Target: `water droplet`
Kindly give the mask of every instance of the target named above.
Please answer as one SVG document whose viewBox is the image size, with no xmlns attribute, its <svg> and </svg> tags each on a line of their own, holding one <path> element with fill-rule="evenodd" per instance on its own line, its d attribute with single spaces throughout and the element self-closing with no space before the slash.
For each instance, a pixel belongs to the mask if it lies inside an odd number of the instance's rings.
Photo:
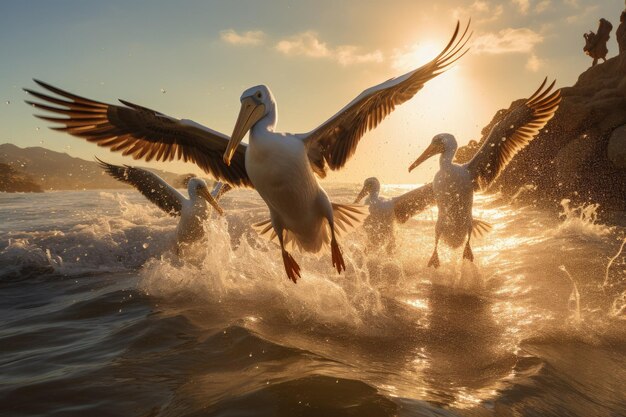
<svg viewBox="0 0 626 417">
<path fill-rule="evenodd" d="M 41 129 L 38 127 L 36 127 L 35 130 L 38 131 Z"/>
<path fill-rule="evenodd" d="M 4 102 L 6 103 L 5 104 L 9 105 L 10 104 L 12 103 L 8 100 Z"/>
<path fill-rule="evenodd" d="M 149 246 L 149 244 L 147 243 L 145 243 L 141 246 L 145 249 L 147 249 Z"/>
<path fill-rule="evenodd" d="M 162 94 L 165 94 L 167 90 L 163 88 L 160 89 L 160 90 Z"/>
</svg>

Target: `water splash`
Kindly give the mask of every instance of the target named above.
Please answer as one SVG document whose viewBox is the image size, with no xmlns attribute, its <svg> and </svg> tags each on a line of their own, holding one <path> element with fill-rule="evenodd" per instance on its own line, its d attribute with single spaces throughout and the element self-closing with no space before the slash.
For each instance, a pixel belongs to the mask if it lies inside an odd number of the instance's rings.
<svg viewBox="0 0 626 417">
<path fill-rule="evenodd" d="M 602 285 L 604 289 L 605 288 L 609 285 L 609 275 L 610 269 L 614 262 L 621 254 L 625 245 L 626 245 L 626 238 L 624 238 L 617 253 L 611 258 L 609 260 L 606 267 L 604 280 Z"/>
<path fill-rule="evenodd" d="M 577 283 L 570 273 L 569 273 L 564 265 L 560 265 L 559 269 L 564 272 L 572 284 L 572 291 L 568 299 L 568 308 L 572 314 L 570 318 L 572 319 L 575 324 L 580 324 L 582 320 L 581 319 L 580 294 Z"/>
<path fill-rule="evenodd" d="M 367 331 L 366 319 L 382 312 L 380 293 L 369 281 L 369 275 L 362 263 L 360 249 L 347 243 L 343 248 L 347 271 L 340 276 L 332 272 L 329 256 L 323 255 L 319 258 L 313 255 L 296 254 L 304 272 L 296 285 L 286 278 L 281 259 L 272 243 L 259 239 L 243 239 L 233 249 L 225 218 L 205 223 L 206 241 L 195 244 L 193 256 L 182 260 L 167 254 L 147 261 L 140 272 L 140 288 L 149 294 L 174 302 L 181 301 L 187 304 L 191 301 L 202 304 L 206 308 L 234 317 L 255 316 L 266 318 L 279 315 L 280 319 L 293 323 L 314 323 L 318 325 L 346 326 Z"/>
<path fill-rule="evenodd" d="M 563 222 L 556 228 L 556 236 L 562 236 L 573 235 L 584 236 L 588 238 L 595 239 L 603 238 L 607 236 L 612 232 L 613 228 L 598 222 L 598 204 L 585 204 L 575 207 L 570 206 L 571 200 L 567 199 L 562 199 L 561 204 L 564 211 L 558 215 L 563 218 Z"/>
</svg>

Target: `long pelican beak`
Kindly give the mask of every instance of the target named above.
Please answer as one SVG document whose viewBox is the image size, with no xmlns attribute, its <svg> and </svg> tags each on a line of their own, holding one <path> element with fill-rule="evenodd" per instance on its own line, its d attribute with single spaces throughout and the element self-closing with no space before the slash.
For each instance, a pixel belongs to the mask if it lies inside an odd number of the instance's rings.
<svg viewBox="0 0 626 417">
<path fill-rule="evenodd" d="M 409 168 L 408 171 L 410 172 L 425 161 L 431 157 L 439 153 L 443 153 L 442 147 L 431 143 L 429 146 L 417 159 Z"/>
<path fill-rule="evenodd" d="M 252 97 L 246 97 L 241 102 L 241 109 L 226 150 L 223 156 L 223 161 L 228 167 L 237 147 L 242 140 L 246 133 L 250 130 L 252 126 L 264 116 L 265 112 L 265 105 L 261 103 L 257 103 Z"/>
<path fill-rule="evenodd" d="M 357 196 L 354 202 L 354 204 L 358 203 L 367 195 L 369 190 L 368 189 L 367 185 L 364 185 L 363 187 Z"/>
<path fill-rule="evenodd" d="M 225 214 L 224 213 L 223 209 L 221 207 L 218 203 L 216 199 L 211 195 L 207 187 L 200 187 L 198 190 L 199 195 L 206 199 L 207 202 L 212 205 L 215 210 L 221 215 Z"/>
</svg>

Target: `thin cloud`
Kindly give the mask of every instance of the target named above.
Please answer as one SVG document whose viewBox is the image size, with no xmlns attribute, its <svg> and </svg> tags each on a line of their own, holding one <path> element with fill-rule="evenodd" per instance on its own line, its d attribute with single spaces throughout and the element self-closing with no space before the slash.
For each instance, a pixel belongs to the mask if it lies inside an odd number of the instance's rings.
<svg viewBox="0 0 626 417">
<path fill-rule="evenodd" d="M 518 6 L 519 11 L 523 14 L 527 14 L 529 10 L 530 6 L 530 0 L 512 0 L 512 2 Z"/>
<path fill-rule="evenodd" d="M 585 21 L 589 20 L 591 14 L 597 10 L 599 6 L 597 5 L 586 6 L 582 11 L 578 11 L 576 14 L 566 17 L 566 22 L 571 24 L 580 21 Z M 574 6 L 577 8 L 579 6 Z"/>
<path fill-rule="evenodd" d="M 551 5 L 551 1 L 549 0 L 544 0 L 537 3 L 537 5 L 535 7 L 535 13 L 540 14 L 547 10 Z"/>
<path fill-rule="evenodd" d="M 526 69 L 532 72 L 538 72 L 544 65 L 544 61 L 542 60 L 534 54 L 532 54 L 529 58 L 526 64 Z"/>
<path fill-rule="evenodd" d="M 477 37 L 472 44 L 472 49 L 474 53 L 496 54 L 517 53 L 528 53 L 532 52 L 535 46 L 543 41 L 542 35 L 528 28 L 508 28 L 495 33 L 487 33 Z"/>
<path fill-rule="evenodd" d="M 291 56 L 304 56 L 312 58 L 324 58 L 334 60 L 343 66 L 359 63 L 376 62 L 383 62 L 383 55 L 381 51 L 377 50 L 371 52 L 361 53 L 360 48 L 352 45 L 343 45 L 335 47 L 330 46 L 325 42 L 321 41 L 317 33 L 313 31 L 307 31 L 295 35 L 277 42 L 275 46 L 276 50 L 283 54 Z"/>
<path fill-rule="evenodd" d="M 477 0 L 467 7 L 458 7 L 453 9 L 452 12 L 453 17 L 458 20 L 463 20 L 470 16 L 474 18 L 478 24 L 482 24 L 492 22 L 497 20 L 502 16 L 504 9 L 502 4 L 495 6 L 484 0 Z"/>
<path fill-rule="evenodd" d="M 239 33 L 233 29 L 229 29 L 220 32 L 220 36 L 221 40 L 227 43 L 234 45 L 258 45 L 263 43 L 265 38 L 265 33 L 259 30 L 255 31 L 248 31 Z"/>
</svg>

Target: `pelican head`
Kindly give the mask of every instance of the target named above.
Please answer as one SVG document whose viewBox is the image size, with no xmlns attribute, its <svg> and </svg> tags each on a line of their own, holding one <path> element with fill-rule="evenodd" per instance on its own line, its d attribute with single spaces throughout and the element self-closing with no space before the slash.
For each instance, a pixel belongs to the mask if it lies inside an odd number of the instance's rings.
<svg viewBox="0 0 626 417">
<path fill-rule="evenodd" d="M 409 172 L 410 172 L 425 161 L 431 157 L 445 152 L 456 151 L 457 145 L 456 140 L 453 135 L 446 133 L 442 133 L 434 136 L 432 140 L 430 145 L 426 149 L 409 168 Z"/>
<path fill-rule="evenodd" d="M 192 202 L 199 196 L 203 197 L 208 203 L 212 205 L 215 210 L 221 215 L 223 215 L 223 209 L 219 205 L 217 201 L 210 193 L 207 183 L 203 179 L 195 177 L 188 180 L 188 190 L 189 196 Z"/>
<path fill-rule="evenodd" d="M 379 180 L 375 177 L 370 177 L 365 180 L 362 188 L 355 200 L 354 203 L 358 203 L 367 195 L 378 195 L 380 188 L 380 184 Z"/>
<path fill-rule="evenodd" d="M 240 111 L 232 134 L 226 150 L 223 156 L 224 163 L 229 166 L 232 157 L 238 145 L 249 130 L 260 120 L 271 112 L 275 112 L 275 102 L 272 94 L 268 87 L 264 85 L 259 85 L 245 90 L 242 94 L 240 99 L 241 103 Z"/>
</svg>

